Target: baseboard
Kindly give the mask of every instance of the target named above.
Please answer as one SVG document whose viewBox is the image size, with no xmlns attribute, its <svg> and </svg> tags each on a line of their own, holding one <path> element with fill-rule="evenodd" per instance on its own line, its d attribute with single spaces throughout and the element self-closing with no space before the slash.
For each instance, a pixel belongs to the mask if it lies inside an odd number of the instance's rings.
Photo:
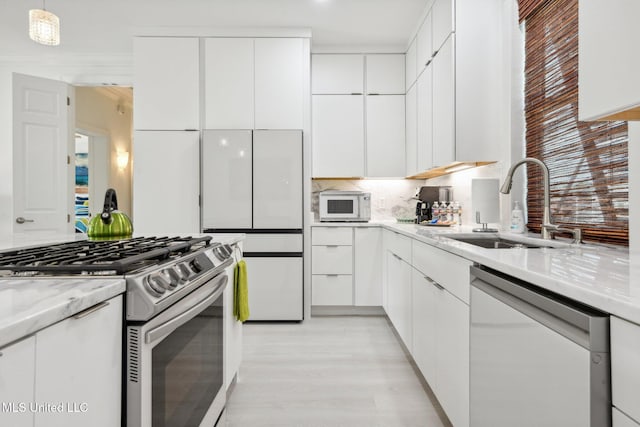
<svg viewBox="0 0 640 427">
<path fill-rule="evenodd" d="M 385 314 L 383 307 L 379 306 L 311 306 L 311 315 L 314 316 L 384 316 Z"/>
</svg>

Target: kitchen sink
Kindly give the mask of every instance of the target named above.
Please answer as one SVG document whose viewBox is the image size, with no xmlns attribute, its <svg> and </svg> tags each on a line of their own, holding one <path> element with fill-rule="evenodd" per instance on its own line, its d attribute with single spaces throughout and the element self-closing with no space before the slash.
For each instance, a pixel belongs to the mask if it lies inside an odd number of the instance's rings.
<svg viewBox="0 0 640 427">
<path fill-rule="evenodd" d="M 548 242 L 544 242 L 520 241 L 508 239 L 496 236 L 479 236 L 475 237 L 447 235 L 446 238 L 466 243 L 485 248 L 494 249 L 506 249 L 529 248 L 554 248 L 559 246 L 557 245 L 553 245 Z"/>
</svg>

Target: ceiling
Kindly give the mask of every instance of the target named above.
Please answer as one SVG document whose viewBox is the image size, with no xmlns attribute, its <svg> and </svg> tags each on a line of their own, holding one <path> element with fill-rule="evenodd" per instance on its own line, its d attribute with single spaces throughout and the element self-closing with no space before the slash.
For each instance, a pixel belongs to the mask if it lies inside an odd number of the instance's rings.
<svg viewBox="0 0 640 427">
<path fill-rule="evenodd" d="M 42 8 L 41 0 L 0 0 L 0 57 L 60 54 L 68 55 L 87 54 L 130 55 L 132 48 L 132 35 L 141 28 L 166 26 L 179 27 L 306 27 L 312 29 L 312 49 L 337 46 L 385 47 L 405 47 L 418 19 L 429 0 L 48 0 L 45 7 L 60 17 L 61 25 L 61 45 L 56 47 L 41 46 L 28 39 L 28 9 Z"/>
</svg>

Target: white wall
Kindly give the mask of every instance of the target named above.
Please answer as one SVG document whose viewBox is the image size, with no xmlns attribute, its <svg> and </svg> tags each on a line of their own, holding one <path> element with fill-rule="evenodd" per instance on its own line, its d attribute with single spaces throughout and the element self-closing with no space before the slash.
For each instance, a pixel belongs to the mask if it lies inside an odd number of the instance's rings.
<svg viewBox="0 0 640 427">
<path fill-rule="evenodd" d="M 131 107 L 117 101 L 101 93 L 95 87 L 76 87 L 75 91 L 76 105 L 76 128 L 88 131 L 107 135 L 109 140 L 109 147 L 107 152 L 110 157 L 106 163 L 110 165 L 108 185 L 116 190 L 118 201 L 119 210 L 124 212 L 131 216 L 131 160 L 124 170 L 117 169 L 116 152 L 121 151 L 132 152 L 131 144 L 132 136 L 132 112 Z M 91 208 L 92 214 L 101 209 L 103 193 L 99 200 L 91 201 Z M 116 109 L 119 103 L 124 110 L 124 114 L 120 114 Z"/>
<path fill-rule="evenodd" d="M 131 55 L 99 55 L 93 54 L 68 56 L 56 55 L 54 49 L 49 53 L 34 57 L 0 57 L 0 230 L 0 234 L 11 234 L 13 229 L 13 146 L 12 123 L 12 72 L 63 81 L 72 84 L 100 84 L 104 82 L 125 85 L 132 85 L 132 60 Z"/>
</svg>

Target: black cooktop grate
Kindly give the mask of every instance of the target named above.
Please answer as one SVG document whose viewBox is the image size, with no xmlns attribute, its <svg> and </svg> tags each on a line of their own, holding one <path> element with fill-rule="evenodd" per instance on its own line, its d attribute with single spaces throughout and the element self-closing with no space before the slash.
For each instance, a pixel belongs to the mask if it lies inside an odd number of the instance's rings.
<svg viewBox="0 0 640 427">
<path fill-rule="evenodd" d="M 49 274 L 109 274 L 120 275 L 139 270 L 147 266 L 157 265 L 165 260 L 195 251 L 210 244 L 211 236 L 194 238 L 190 237 L 141 237 L 123 240 L 95 241 L 83 240 L 0 252 L 0 270 L 14 274 L 18 273 Z"/>
</svg>

